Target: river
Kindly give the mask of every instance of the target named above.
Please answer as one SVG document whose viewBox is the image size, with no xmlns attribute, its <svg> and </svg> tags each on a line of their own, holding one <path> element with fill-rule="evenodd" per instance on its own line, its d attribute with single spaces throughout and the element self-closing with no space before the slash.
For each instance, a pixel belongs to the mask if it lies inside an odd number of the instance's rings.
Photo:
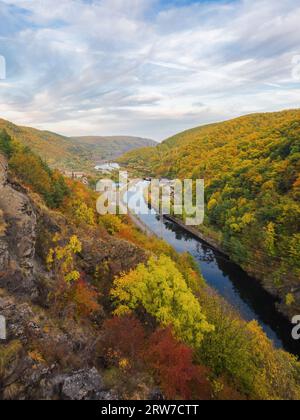
<svg viewBox="0 0 300 420">
<path fill-rule="evenodd" d="M 246 321 L 257 320 L 267 335 L 274 343 L 276 347 L 282 348 L 300 357 L 300 342 L 293 340 L 291 334 L 293 326 L 287 319 L 280 314 L 276 308 L 276 301 L 270 294 L 265 291 L 257 280 L 252 278 L 237 265 L 224 255 L 215 250 L 199 239 L 176 224 L 161 217 L 152 209 L 148 214 L 139 214 L 138 218 L 147 229 L 163 239 L 176 249 L 179 252 L 189 252 L 195 259 L 206 282 L 228 301 L 239 313 Z M 143 213 L 147 213 L 148 206 L 144 199 L 142 186 L 147 186 L 146 181 L 139 185 L 138 201 Z M 134 212 L 134 205 L 131 201 L 136 193 L 135 189 L 124 195 L 124 201 L 128 203 L 129 208 Z"/>
</svg>

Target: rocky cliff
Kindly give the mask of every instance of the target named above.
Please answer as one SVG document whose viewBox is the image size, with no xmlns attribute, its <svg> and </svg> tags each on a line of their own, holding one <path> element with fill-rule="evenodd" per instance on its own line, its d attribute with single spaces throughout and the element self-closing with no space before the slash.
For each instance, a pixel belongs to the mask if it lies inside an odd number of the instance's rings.
<svg viewBox="0 0 300 420">
<path fill-rule="evenodd" d="M 71 400 L 94 399 L 110 399 L 117 398 L 116 392 L 105 385 L 102 377 L 103 367 L 96 348 L 101 332 L 101 323 L 105 316 L 105 307 L 95 320 L 80 323 L 75 319 L 63 318 L 53 311 L 48 298 L 57 289 L 56 278 L 46 269 L 45 258 L 49 249 L 49 242 L 55 233 L 60 232 L 68 235 L 77 234 L 76 227 L 69 224 L 62 214 L 50 210 L 36 197 L 17 181 L 9 178 L 6 158 L 0 155 L 0 315 L 5 317 L 7 325 L 7 340 L 0 341 L 0 399 L 67 399 Z M 99 235 L 99 230 L 90 228 L 80 231 L 82 242 L 82 249 L 77 262 L 88 281 L 92 281 L 97 266 L 102 288 L 109 285 L 114 276 L 129 270 L 147 258 L 144 251 L 126 242 L 113 238 L 107 234 Z"/>
<path fill-rule="evenodd" d="M 3 223 L 5 224 L 0 237 L 0 264 L 2 275 L 0 284 L 17 293 L 27 292 L 32 295 L 36 293 L 33 278 L 33 262 L 35 255 L 36 232 L 37 218 L 29 199 L 26 195 L 15 188 L 8 182 L 7 175 L 7 163 L 5 158 L 0 155 L 0 208 L 2 212 Z"/>
</svg>

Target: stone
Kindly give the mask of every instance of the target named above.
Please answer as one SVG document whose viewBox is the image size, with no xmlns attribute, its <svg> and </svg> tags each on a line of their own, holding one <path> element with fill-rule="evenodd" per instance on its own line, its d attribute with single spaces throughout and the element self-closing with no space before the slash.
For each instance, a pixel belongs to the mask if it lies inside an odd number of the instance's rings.
<svg viewBox="0 0 300 420">
<path fill-rule="evenodd" d="M 62 399 L 75 400 L 100 400 L 104 388 L 103 381 L 96 368 L 93 368 L 89 370 L 81 370 L 72 374 L 72 375 L 65 378 L 62 385 L 61 392 Z"/>
</svg>

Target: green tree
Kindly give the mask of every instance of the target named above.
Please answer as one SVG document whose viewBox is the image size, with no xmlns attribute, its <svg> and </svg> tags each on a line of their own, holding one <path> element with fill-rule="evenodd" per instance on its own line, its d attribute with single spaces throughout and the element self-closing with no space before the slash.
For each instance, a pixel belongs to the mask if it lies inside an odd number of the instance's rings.
<svg viewBox="0 0 300 420">
<path fill-rule="evenodd" d="M 4 153 L 6 157 L 10 158 L 12 156 L 13 152 L 13 146 L 11 137 L 9 135 L 6 130 L 2 130 L 0 133 L 0 152 L 2 152 Z"/>
</svg>

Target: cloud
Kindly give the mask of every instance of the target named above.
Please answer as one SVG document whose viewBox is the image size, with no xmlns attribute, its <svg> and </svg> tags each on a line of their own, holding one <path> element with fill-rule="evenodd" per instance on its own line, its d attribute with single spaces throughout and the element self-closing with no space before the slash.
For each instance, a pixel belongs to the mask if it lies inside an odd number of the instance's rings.
<svg viewBox="0 0 300 420">
<path fill-rule="evenodd" d="M 178 2 L 174 1 L 144 0 L 0 0 L 0 52 L 7 60 L 7 80 L 0 82 L 0 116 L 20 123 L 53 130 L 69 135 L 96 134 L 100 135 L 117 134 L 139 135 L 161 139 L 186 128 L 255 111 L 268 111 L 299 106 L 300 83 L 293 77 L 292 58 L 300 52 L 300 33 L 298 29 L 300 6 L 293 0 L 275 2 L 271 0 L 195 1 Z"/>
</svg>

